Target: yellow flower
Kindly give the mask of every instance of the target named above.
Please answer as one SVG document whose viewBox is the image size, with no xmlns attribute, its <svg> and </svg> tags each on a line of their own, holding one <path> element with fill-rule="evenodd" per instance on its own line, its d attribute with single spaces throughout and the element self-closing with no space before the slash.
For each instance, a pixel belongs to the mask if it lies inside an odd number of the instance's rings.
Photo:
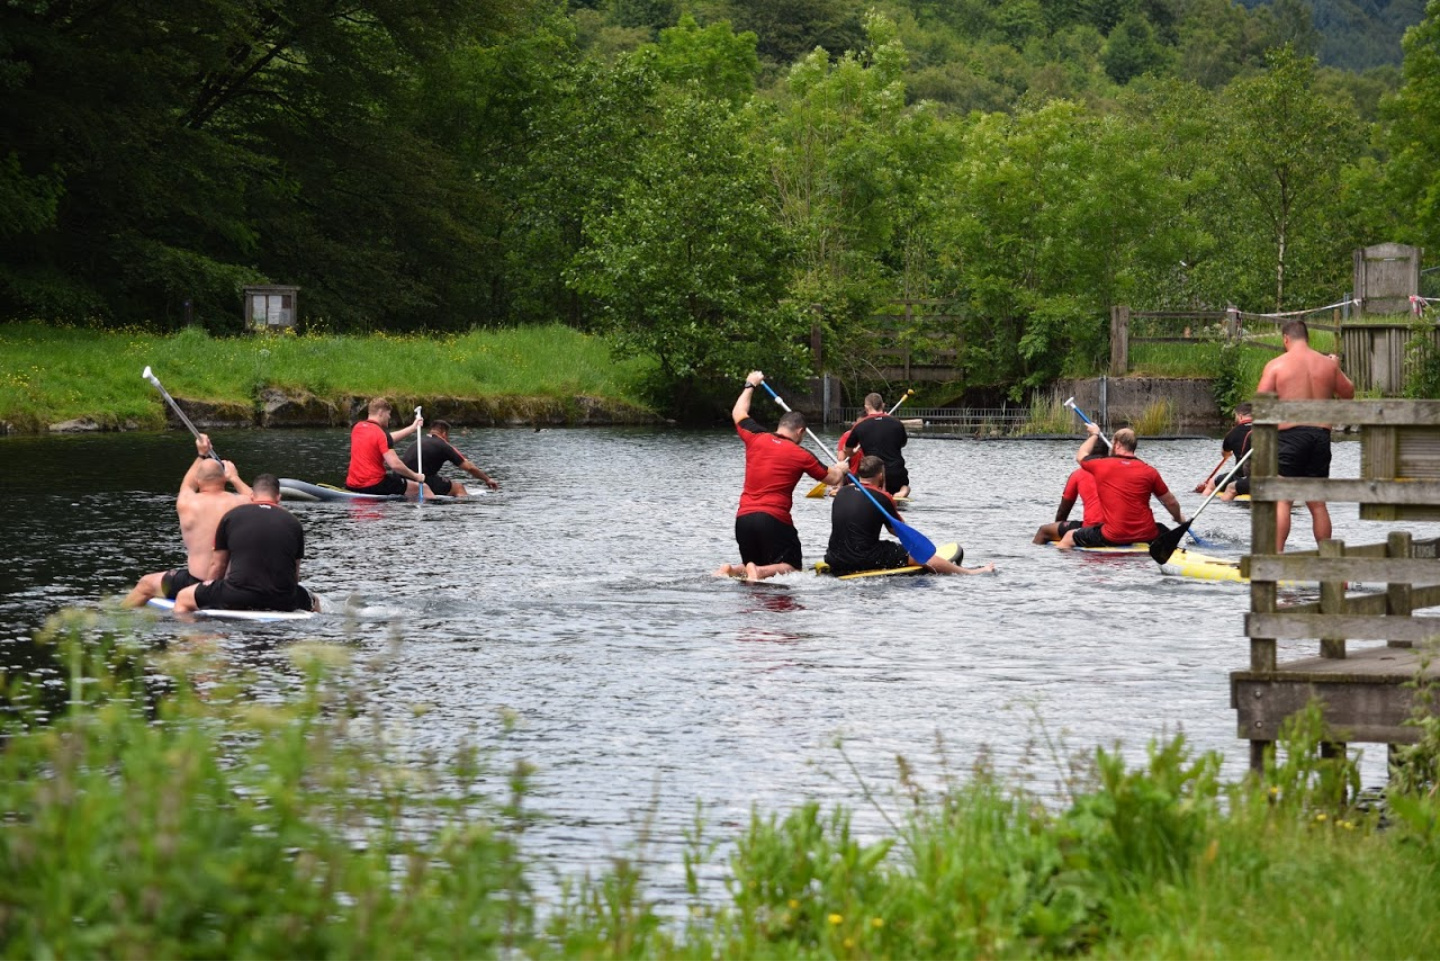
<svg viewBox="0 0 1440 961">
<path fill-rule="evenodd" d="M 799 901 L 795 899 L 791 899 L 787 902 L 790 909 L 794 910 L 798 909 L 799 905 Z"/>
<path fill-rule="evenodd" d="M 838 925 L 842 923 L 844 919 L 842 915 L 835 913 L 828 914 L 828 920 L 831 925 Z"/>
<path fill-rule="evenodd" d="M 879 917 L 875 917 L 871 919 L 872 927 L 878 929 L 883 927 L 885 923 L 883 918 Z"/>
<path fill-rule="evenodd" d="M 1316 821 L 1323 822 L 1329 818 L 1325 812 L 1321 812 L 1316 815 Z"/>
<path fill-rule="evenodd" d="M 843 942 L 843 946 L 848 949 L 853 948 L 854 944 L 853 939 L 849 937 L 846 937 Z"/>
</svg>

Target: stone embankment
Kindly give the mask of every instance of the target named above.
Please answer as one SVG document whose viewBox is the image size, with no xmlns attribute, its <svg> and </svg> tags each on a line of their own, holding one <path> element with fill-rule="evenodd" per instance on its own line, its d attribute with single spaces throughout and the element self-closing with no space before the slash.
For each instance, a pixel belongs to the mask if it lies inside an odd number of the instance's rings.
<svg viewBox="0 0 1440 961">
<path fill-rule="evenodd" d="M 419 405 L 429 419 L 444 419 L 456 426 L 480 427 L 499 426 L 598 426 L 651 425 L 667 423 L 665 419 L 645 409 L 619 401 L 587 396 L 565 398 L 509 396 L 473 398 L 428 396 L 389 395 L 398 413 L 396 423 L 404 423 L 407 412 Z M 365 417 L 369 396 L 321 397 L 307 392 L 263 389 L 255 403 L 212 402 L 176 397 L 176 402 L 196 426 L 202 429 L 336 427 L 345 426 Z M 133 421 L 117 422 L 87 417 L 47 425 L 50 433 L 68 433 L 132 430 L 142 427 Z M 167 406 L 166 417 L 171 427 L 183 427 Z M 8 425 L 0 425 L 0 433 L 9 433 Z"/>
</svg>

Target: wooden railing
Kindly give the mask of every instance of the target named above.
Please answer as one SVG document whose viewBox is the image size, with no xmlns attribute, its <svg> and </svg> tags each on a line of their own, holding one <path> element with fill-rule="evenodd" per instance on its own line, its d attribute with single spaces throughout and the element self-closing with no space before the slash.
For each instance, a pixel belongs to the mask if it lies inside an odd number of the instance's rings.
<svg viewBox="0 0 1440 961">
<path fill-rule="evenodd" d="M 1251 743 L 1250 765 L 1258 770 L 1283 721 L 1314 697 L 1320 697 L 1329 740 L 1338 748 L 1351 741 L 1406 743 L 1418 739 L 1418 730 L 1407 723 L 1417 705 L 1416 679 L 1440 682 L 1440 673 L 1418 647 L 1440 636 L 1440 618 L 1412 616 L 1418 611 L 1440 606 L 1440 566 L 1433 541 L 1417 544 L 1407 532 L 1391 532 L 1384 543 L 1356 546 L 1325 539 L 1312 551 L 1277 554 L 1278 501 L 1349 502 L 1380 509 L 1400 520 L 1440 505 L 1440 482 L 1408 459 L 1361 454 L 1366 476 L 1356 479 L 1277 477 L 1280 423 L 1359 425 L 1364 443 L 1383 448 L 1392 430 L 1421 430 L 1440 435 L 1440 401 L 1280 401 L 1262 394 L 1255 401 L 1252 434 L 1252 545 L 1240 571 L 1250 579 L 1250 610 L 1245 623 L 1250 642 L 1250 669 L 1231 673 L 1232 703 L 1237 712 L 1239 735 Z M 1279 639 L 1317 639 L 1319 656 L 1283 663 L 1278 658 Z M 1282 604 L 1279 595 L 1283 581 L 1319 583 L 1319 601 Z M 1385 647 L 1351 651 L 1347 641 L 1386 641 Z M 1383 593 L 1346 593 L 1359 584 L 1384 584 Z M 1375 464 L 1388 464 L 1383 476 L 1374 476 Z"/>
</svg>

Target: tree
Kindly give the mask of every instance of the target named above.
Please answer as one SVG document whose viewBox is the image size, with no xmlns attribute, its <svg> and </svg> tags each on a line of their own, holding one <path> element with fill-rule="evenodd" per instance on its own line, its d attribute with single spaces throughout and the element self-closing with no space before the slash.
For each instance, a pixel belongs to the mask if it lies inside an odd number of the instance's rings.
<svg viewBox="0 0 1440 961">
<path fill-rule="evenodd" d="M 1218 211 L 1230 206 L 1238 217 L 1237 228 L 1268 240 L 1274 310 L 1283 311 L 1289 295 L 1307 298 L 1335 293 L 1325 280 L 1344 276 L 1344 252 L 1354 244 L 1333 213 L 1341 182 L 1342 167 L 1358 139 L 1358 125 L 1354 113 L 1315 96 L 1315 59 L 1302 57 L 1287 47 L 1273 53 L 1266 74 L 1234 82 L 1221 98 L 1216 140 L 1225 148 L 1218 162 L 1221 172 Z M 1231 261 L 1232 270 L 1243 272 L 1244 262 Z"/>
<path fill-rule="evenodd" d="M 646 353 L 658 359 L 661 377 L 660 390 L 683 410 L 711 387 L 735 382 L 762 357 L 768 370 L 801 371 L 807 320 L 802 314 L 781 304 L 790 263 L 784 230 L 775 218 L 763 164 L 750 146 L 745 126 L 724 102 L 687 93 L 666 103 L 651 134 L 639 145 L 632 170 L 620 189 L 615 209 L 585 223 L 587 245 L 568 274 L 571 284 L 600 304 L 604 323 L 621 354 Z"/>
<path fill-rule="evenodd" d="M 1384 137 L 1392 158 L 1384 175 L 1390 208 L 1400 212 L 1394 239 L 1424 246 L 1432 250 L 1440 249 L 1440 0 L 1430 0 L 1424 20 L 1405 35 L 1404 84 L 1395 98 L 1384 105 L 1385 128 Z"/>
</svg>

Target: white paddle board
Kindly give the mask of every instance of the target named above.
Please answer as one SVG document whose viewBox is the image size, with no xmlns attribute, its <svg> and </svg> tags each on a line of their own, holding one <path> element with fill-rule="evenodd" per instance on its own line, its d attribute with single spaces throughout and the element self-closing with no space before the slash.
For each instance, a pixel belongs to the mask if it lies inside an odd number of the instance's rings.
<svg viewBox="0 0 1440 961">
<path fill-rule="evenodd" d="M 315 612 L 307 611 L 227 610 L 223 609 L 195 610 L 195 616 L 207 618 L 243 621 L 268 622 L 306 620 L 315 616 Z M 146 603 L 151 607 L 169 612 L 174 609 L 174 600 L 160 598 L 152 598 Z"/>
</svg>

